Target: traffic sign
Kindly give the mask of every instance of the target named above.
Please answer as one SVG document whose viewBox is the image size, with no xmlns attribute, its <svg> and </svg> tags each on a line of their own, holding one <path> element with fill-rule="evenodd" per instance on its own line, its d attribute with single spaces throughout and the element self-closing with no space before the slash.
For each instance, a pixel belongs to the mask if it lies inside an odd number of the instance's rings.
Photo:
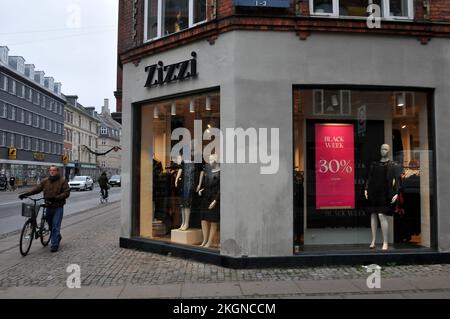
<svg viewBox="0 0 450 319">
<path fill-rule="evenodd" d="M 8 158 L 11 159 L 17 159 L 17 149 L 15 148 L 9 148 L 8 151 Z"/>
</svg>

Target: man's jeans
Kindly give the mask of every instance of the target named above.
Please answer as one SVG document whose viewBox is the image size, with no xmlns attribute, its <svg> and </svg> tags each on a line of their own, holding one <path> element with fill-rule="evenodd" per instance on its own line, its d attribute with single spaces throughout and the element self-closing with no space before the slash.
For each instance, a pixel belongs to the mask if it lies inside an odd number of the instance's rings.
<svg viewBox="0 0 450 319">
<path fill-rule="evenodd" d="M 101 192 L 104 199 L 108 198 L 108 189 L 106 188 L 101 188 Z"/>
<path fill-rule="evenodd" d="M 51 239 L 51 246 L 54 247 L 59 247 L 60 235 L 60 230 L 61 224 L 63 217 L 63 207 L 60 207 L 56 208 L 47 208 L 47 215 L 49 219 L 48 221 L 50 226 L 52 230 Z"/>
</svg>

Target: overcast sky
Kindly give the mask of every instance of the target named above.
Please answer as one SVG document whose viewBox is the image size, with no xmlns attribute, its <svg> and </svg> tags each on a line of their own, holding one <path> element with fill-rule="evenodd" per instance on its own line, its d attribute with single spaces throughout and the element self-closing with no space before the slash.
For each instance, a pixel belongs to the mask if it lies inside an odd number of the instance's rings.
<svg viewBox="0 0 450 319">
<path fill-rule="evenodd" d="M 67 95 L 78 95 L 80 103 L 86 106 L 94 106 L 100 111 L 104 98 L 110 98 L 110 110 L 115 112 L 115 99 L 113 93 L 116 87 L 118 0 L 0 0 L 0 45 L 7 45 L 10 50 L 9 54 L 23 56 L 27 63 L 35 64 L 37 70 L 45 70 L 45 75 L 54 77 L 56 82 L 62 82 L 62 92 Z"/>
</svg>

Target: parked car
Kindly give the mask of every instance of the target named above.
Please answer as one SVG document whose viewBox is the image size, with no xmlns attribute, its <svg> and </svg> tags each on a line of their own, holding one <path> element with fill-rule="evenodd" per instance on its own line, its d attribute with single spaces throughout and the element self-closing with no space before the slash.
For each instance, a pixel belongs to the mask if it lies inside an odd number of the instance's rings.
<svg viewBox="0 0 450 319">
<path fill-rule="evenodd" d="M 88 190 L 88 189 L 92 191 L 94 187 L 94 183 L 93 179 L 89 176 L 76 176 L 68 183 L 71 190 L 75 189 L 78 190 Z"/>
<path fill-rule="evenodd" d="M 120 175 L 113 175 L 109 180 L 109 182 L 108 182 L 111 187 L 117 186 L 120 187 L 121 185 L 121 179 Z"/>
</svg>

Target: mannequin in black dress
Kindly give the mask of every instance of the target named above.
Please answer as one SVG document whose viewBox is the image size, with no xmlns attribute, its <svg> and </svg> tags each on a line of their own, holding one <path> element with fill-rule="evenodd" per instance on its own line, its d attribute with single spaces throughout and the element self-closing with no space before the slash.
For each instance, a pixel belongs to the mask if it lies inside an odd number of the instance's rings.
<svg viewBox="0 0 450 319">
<path fill-rule="evenodd" d="M 203 210 L 201 224 L 203 236 L 203 241 L 200 246 L 209 248 L 213 243 L 214 237 L 218 229 L 220 218 L 220 168 L 216 154 L 209 155 L 209 162 L 205 165 L 203 170 L 200 174 L 199 184 L 197 188 L 198 195 L 203 197 Z"/>
<path fill-rule="evenodd" d="M 380 148 L 381 160 L 372 163 L 370 169 L 365 189 L 365 198 L 369 201 L 368 209 L 371 213 L 371 219 L 372 241 L 370 245 L 371 249 L 375 248 L 376 236 L 379 218 L 383 237 L 383 243 L 382 250 L 388 250 L 388 234 L 389 228 L 386 216 L 392 214 L 392 209 L 391 205 L 397 201 L 399 188 L 398 181 L 396 174 L 395 163 L 388 158 L 390 150 L 390 145 L 384 144 Z"/>
</svg>

